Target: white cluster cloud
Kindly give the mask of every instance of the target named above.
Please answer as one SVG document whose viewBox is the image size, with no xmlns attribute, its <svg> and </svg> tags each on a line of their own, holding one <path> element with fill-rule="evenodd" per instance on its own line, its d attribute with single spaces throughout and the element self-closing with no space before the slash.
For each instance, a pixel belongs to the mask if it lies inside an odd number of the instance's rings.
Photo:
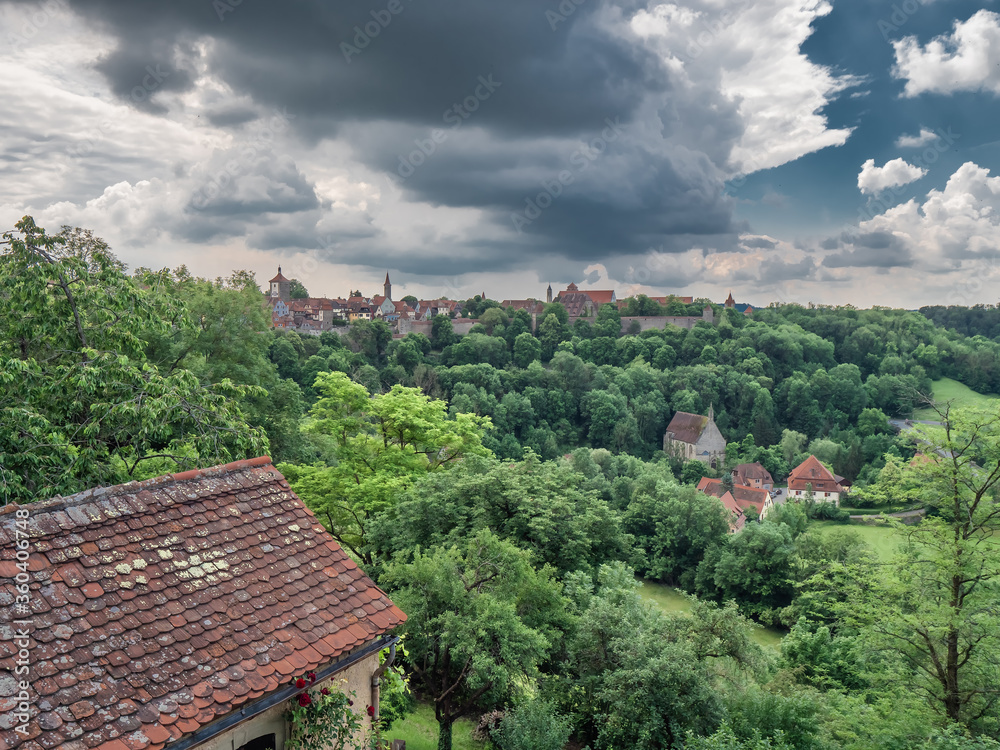
<svg viewBox="0 0 1000 750">
<path fill-rule="evenodd" d="M 860 225 L 863 231 L 891 233 L 914 251 L 921 265 L 929 269 L 954 268 L 964 260 L 985 258 L 1000 253 L 1000 176 L 990 176 L 990 171 L 972 162 L 966 162 L 953 173 L 942 190 L 930 190 L 922 203 L 911 199 Z"/>
<path fill-rule="evenodd" d="M 638 13 L 631 20 L 632 29 L 662 53 L 687 87 L 712 87 L 736 103 L 745 128 L 729 155 L 728 176 L 751 173 L 785 164 L 813 151 L 845 143 L 852 131 L 848 128 L 830 128 L 821 110 L 842 91 L 859 83 L 854 77 L 835 74 L 831 69 L 812 62 L 799 48 L 813 32 L 812 23 L 831 12 L 831 5 L 823 0 L 764 0 L 755 3 L 748 0 L 696 1 L 683 8 L 669 2 Z"/>
<path fill-rule="evenodd" d="M 921 127 L 917 136 L 903 134 L 898 137 L 895 143 L 897 148 L 920 148 L 934 142 L 939 136 L 937 133 L 927 128 Z"/>
<path fill-rule="evenodd" d="M 955 21 L 953 33 L 934 38 L 925 46 L 921 46 L 916 37 L 910 36 L 893 43 L 896 58 L 893 73 L 897 78 L 905 79 L 904 96 L 913 97 L 925 92 L 945 94 L 961 91 L 987 91 L 1000 95 L 1000 14 L 982 9 L 965 21 Z"/>
<path fill-rule="evenodd" d="M 858 186 L 860 191 L 865 194 L 877 194 L 888 188 L 905 185 L 915 181 L 926 174 L 927 170 L 910 164 L 900 157 L 887 162 L 881 168 L 875 165 L 874 159 L 869 159 L 864 163 L 858 176 Z"/>
</svg>

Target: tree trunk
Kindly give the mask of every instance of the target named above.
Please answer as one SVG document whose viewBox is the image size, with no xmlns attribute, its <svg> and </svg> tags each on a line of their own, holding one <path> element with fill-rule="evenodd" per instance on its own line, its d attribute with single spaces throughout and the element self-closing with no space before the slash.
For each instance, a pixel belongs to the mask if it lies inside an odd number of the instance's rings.
<svg viewBox="0 0 1000 750">
<path fill-rule="evenodd" d="M 452 720 L 448 718 L 439 720 L 439 736 L 437 750 L 452 750 Z"/>
<path fill-rule="evenodd" d="M 947 647 L 946 664 L 945 707 L 948 718 L 955 723 L 960 722 L 962 708 L 959 689 L 959 673 L 958 634 L 955 628 L 950 628 L 946 638 Z"/>
</svg>

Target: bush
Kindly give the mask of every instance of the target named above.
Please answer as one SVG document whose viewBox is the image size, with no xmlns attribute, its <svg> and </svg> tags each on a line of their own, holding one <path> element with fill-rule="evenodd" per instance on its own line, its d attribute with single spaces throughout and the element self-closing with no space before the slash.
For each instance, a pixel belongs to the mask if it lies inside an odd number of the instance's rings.
<svg viewBox="0 0 1000 750">
<path fill-rule="evenodd" d="M 500 750 L 562 750 L 569 739 L 571 728 L 569 720 L 556 714 L 551 703 L 538 699 L 533 699 L 506 713 L 495 730 L 491 731 L 492 739 Z"/>
</svg>

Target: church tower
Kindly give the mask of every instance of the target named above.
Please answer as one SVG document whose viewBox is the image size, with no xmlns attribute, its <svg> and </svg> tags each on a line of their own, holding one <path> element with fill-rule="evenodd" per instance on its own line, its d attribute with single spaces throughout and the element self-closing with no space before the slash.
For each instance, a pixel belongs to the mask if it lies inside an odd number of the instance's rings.
<svg viewBox="0 0 1000 750">
<path fill-rule="evenodd" d="M 388 272 L 387 272 L 384 283 L 384 295 L 387 300 L 392 301 L 391 288 L 391 284 Z"/>
<path fill-rule="evenodd" d="M 547 288 L 546 295 L 546 302 L 551 304 L 552 300 L 553 291 L 551 285 L 552 284 L 549 284 Z"/>
<path fill-rule="evenodd" d="M 284 277 L 281 272 L 281 268 L 279 265 L 277 275 L 270 280 L 270 296 L 286 302 L 290 300 L 290 280 Z"/>
</svg>

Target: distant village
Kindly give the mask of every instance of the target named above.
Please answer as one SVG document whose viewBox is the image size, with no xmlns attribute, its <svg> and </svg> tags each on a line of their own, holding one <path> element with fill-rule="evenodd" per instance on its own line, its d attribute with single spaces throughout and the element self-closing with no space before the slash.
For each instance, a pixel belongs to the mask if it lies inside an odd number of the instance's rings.
<svg viewBox="0 0 1000 750">
<path fill-rule="evenodd" d="M 347 298 L 292 297 L 292 280 L 283 276 L 279 265 L 277 275 L 270 280 L 265 299 L 271 309 L 272 326 L 318 336 L 322 331 L 337 330 L 358 321 L 383 320 L 392 327 L 395 336 L 402 337 L 411 332 L 430 333 L 431 320 L 440 314 L 452 317 L 455 334 L 465 334 L 479 321 L 475 318 L 463 317 L 465 302 L 443 298 L 423 301 L 412 297 L 394 301 L 389 273 L 385 278 L 382 295 L 365 296 L 359 290 L 351 291 Z M 610 303 L 623 310 L 628 306 L 629 299 L 620 300 L 614 290 L 584 290 L 572 283 L 555 295 L 550 284 L 547 288 L 544 301 L 532 298 L 520 299 L 505 299 L 499 302 L 501 308 L 528 311 L 535 327 L 546 303 L 558 302 L 566 308 L 571 323 L 578 319 L 593 320 L 601 306 Z M 684 328 L 693 328 L 698 321 L 714 322 L 714 309 L 707 303 L 700 316 L 671 316 L 665 315 L 622 317 L 623 332 L 636 320 L 640 330 L 675 325 Z M 675 301 L 689 306 L 696 301 L 692 296 L 649 296 L 648 299 L 665 306 Z M 752 317 L 753 307 L 746 303 L 737 303 L 731 293 L 722 305 Z M 487 299 L 485 291 L 479 299 Z"/>
<path fill-rule="evenodd" d="M 764 519 L 774 506 L 788 500 L 831 503 L 839 507 L 841 497 L 850 489 L 844 477 L 835 475 L 811 454 L 788 475 L 786 486 L 777 486 L 769 471 L 759 463 L 745 463 L 735 466 L 725 479 L 703 477 L 696 488 L 703 493 L 719 499 L 728 512 L 731 533 L 740 531 L 749 519 Z M 714 420 L 714 410 L 710 405 L 707 416 L 677 411 L 666 428 L 663 443 L 663 452 L 686 461 L 699 461 L 714 469 L 722 468 L 725 460 L 726 441 Z"/>
</svg>

